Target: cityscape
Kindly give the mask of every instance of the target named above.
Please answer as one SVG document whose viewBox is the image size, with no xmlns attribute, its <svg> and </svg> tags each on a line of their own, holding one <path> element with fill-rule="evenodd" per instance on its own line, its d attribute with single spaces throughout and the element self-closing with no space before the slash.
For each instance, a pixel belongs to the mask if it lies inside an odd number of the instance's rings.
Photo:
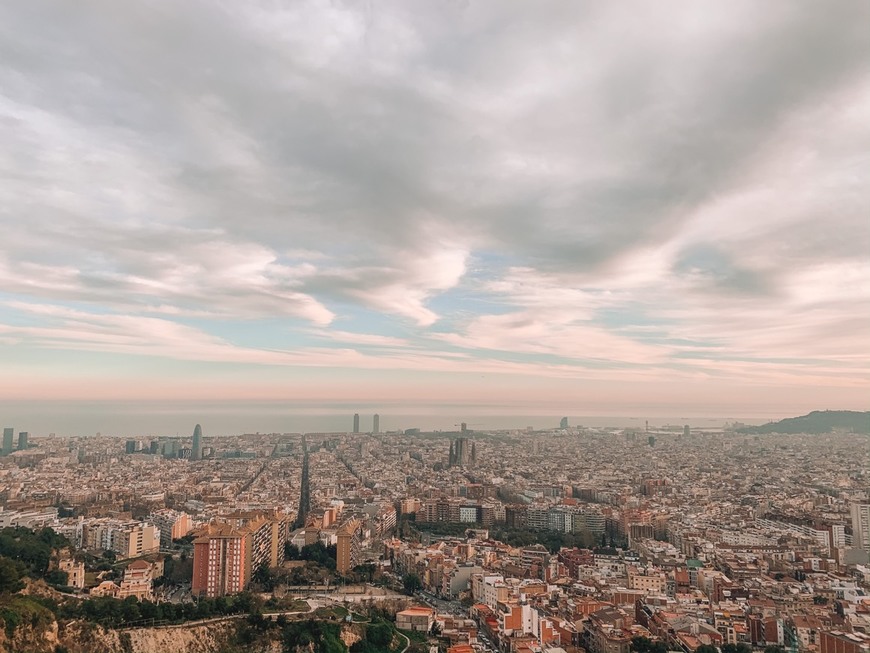
<svg viewBox="0 0 870 653">
<path fill-rule="evenodd" d="M 502 0 L 12 0 L 0 8 L 0 653 L 870 653 L 870 1 Z"/>
<path fill-rule="evenodd" d="M 462 422 L 454 432 L 379 431 L 380 415 L 349 417 L 347 432 L 209 435 L 196 423 L 188 437 L 133 438 L 33 436 L 4 427 L 0 548 L 8 556 L 9 538 L 20 532 L 53 533 L 51 553 L 41 570 L 16 571 L 32 593 L 55 602 L 118 602 L 122 612 L 95 612 L 84 617 L 107 628 L 89 650 L 115 650 L 123 633 L 144 639 L 163 629 L 176 634 L 178 650 L 190 645 L 172 624 L 185 623 L 189 634 L 223 624 L 213 650 L 231 650 L 243 617 L 344 620 L 349 630 L 386 613 L 409 650 L 624 653 L 656 649 L 687 652 L 759 650 L 830 653 L 864 653 L 870 649 L 870 413 L 820 413 L 759 427 L 727 422 L 716 428 L 690 425 L 590 428 L 563 418 L 546 429 L 475 430 Z M 823 433 L 795 433 L 793 425 L 847 424 L 859 425 Z M 261 625 L 249 642 L 265 650 L 276 634 Z M 61 626 L 60 634 L 75 641 L 81 637 L 74 620 Z M 58 623 L 63 624 L 64 608 L 56 607 Z"/>
</svg>

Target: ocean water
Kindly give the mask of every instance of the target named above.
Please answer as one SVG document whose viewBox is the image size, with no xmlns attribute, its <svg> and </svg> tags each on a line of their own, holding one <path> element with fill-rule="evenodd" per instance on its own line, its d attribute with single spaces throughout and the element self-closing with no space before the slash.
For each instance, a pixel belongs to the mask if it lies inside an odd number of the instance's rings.
<svg viewBox="0 0 870 653">
<path fill-rule="evenodd" d="M 511 414 L 509 408 L 497 410 L 492 406 L 354 406 L 337 403 L 324 406 L 293 405 L 279 402 L 141 402 L 0 402 L 0 426 L 11 426 L 17 431 L 29 431 L 33 437 L 50 434 L 86 436 L 95 434 L 125 436 L 189 435 L 198 422 L 207 435 L 230 435 L 244 433 L 345 432 L 352 430 L 353 412 L 360 413 L 360 427 L 363 432 L 372 430 L 372 414 L 379 412 L 381 431 L 414 428 L 449 431 L 457 430 L 463 421 L 472 430 L 556 428 L 564 415 L 572 426 L 605 427 L 643 427 L 647 419 L 651 427 L 688 424 L 694 428 L 716 428 L 735 421 L 751 424 L 759 424 L 798 413 L 742 416 L 735 414 L 706 415 L 684 410 L 667 417 L 660 414 L 646 415 L 639 411 L 635 414 L 612 415 L 575 412 L 526 414 Z"/>
</svg>

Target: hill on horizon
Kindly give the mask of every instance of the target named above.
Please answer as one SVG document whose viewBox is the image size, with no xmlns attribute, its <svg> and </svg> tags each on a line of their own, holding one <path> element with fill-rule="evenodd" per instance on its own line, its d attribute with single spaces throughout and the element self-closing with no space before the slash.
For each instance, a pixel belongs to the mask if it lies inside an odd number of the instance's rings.
<svg viewBox="0 0 870 653">
<path fill-rule="evenodd" d="M 836 430 L 865 434 L 870 434 L 870 411 L 858 411 L 826 410 L 824 411 L 813 411 L 806 415 L 792 418 L 787 418 L 776 422 L 772 422 L 759 426 L 745 427 L 738 430 L 742 433 L 761 434 L 773 433 L 794 434 L 820 434 L 829 433 Z"/>
</svg>

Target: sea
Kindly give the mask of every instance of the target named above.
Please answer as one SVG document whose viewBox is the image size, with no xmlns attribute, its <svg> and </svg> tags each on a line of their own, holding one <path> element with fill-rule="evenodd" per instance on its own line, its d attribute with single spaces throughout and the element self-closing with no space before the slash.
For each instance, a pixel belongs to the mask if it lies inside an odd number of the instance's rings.
<svg viewBox="0 0 870 653">
<path fill-rule="evenodd" d="M 647 422 L 651 428 L 688 425 L 693 428 L 714 429 L 730 423 L 761 424 L 800 413 L 773 413 L 769 415 L 707 414 L 687 410 L 668 416 L 660 414 L 602 414 L 593 409 L 567 410 L 561 413 L 524 410 L 522 414 L 512 413 L 509 408 L 465 405 L 460 406 L 352 405 L 337 403 L 317 406 L 295 405 L 282 402 L 128 402 L 106 401 L 5 401 L 0 403 L 0 426 L 12 427 L 17 431 L 28 431 L 33 438 L 51 434 L 68 436 L 111 435 L 126 437 L 148 437 L 191 434 L 196 424 L 201 424 L 205 434 L 214 436 L 259 433 L 351 432 L 353 426 L 353 414 L 360 413 L 360 431 L 371 431 L 373 414 L 380 414 L 380 431 L 392 431 L 416 428 L 426 431 L 458 431 L 464 422 L 469 430 L 544 430 L 558 427 L 562 417 L 567 417 L 570 426 L 630 428 L 644 428 Z"/>
</svg>

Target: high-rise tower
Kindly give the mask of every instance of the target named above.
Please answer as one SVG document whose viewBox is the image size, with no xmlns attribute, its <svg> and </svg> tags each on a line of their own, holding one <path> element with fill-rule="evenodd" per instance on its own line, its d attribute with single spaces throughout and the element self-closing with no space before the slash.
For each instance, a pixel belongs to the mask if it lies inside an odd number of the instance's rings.
<svg viewBox="0 0 870 653">
<path fill-rule="evenodd" d="M 853 548 L 866 550 L 870 549 L 870 504 L 864 503 L 852 503 L 851 508 L 852 525 L 853 535 L 852 544 Z"/>
<path fill-rule="evenodd" d="M 355 413 L 353 417 L 353 433 L 359 433 L 360 431 L 360 417 L 358 413 Z"/>
<path fill-rule="evenodd" d="M 376 434 L 380 433 L 379 416 L 379 414 L 374 414 L 373 419 L 373 423 L 372 434 Z"/>
<path fill-rule="evenodd" d="M 23 431 L 18 433 L 18 447 L 17 447 L 19 451 L 28 449 L 28 444 L 29 432 Z"/>
<path fill-rule="evenodd" d="M 9 455 L 13 451 L 14 435 L 14 427 L 6 427 L 3 432 L 2 455 Z"/>
<path fill-rule="evenodd" d="M 193 441 L 191 453 L 191 460 L 202 460 L 202 430 L 200 425 L 196 424 L 193 434 Z"/>
</svg>

